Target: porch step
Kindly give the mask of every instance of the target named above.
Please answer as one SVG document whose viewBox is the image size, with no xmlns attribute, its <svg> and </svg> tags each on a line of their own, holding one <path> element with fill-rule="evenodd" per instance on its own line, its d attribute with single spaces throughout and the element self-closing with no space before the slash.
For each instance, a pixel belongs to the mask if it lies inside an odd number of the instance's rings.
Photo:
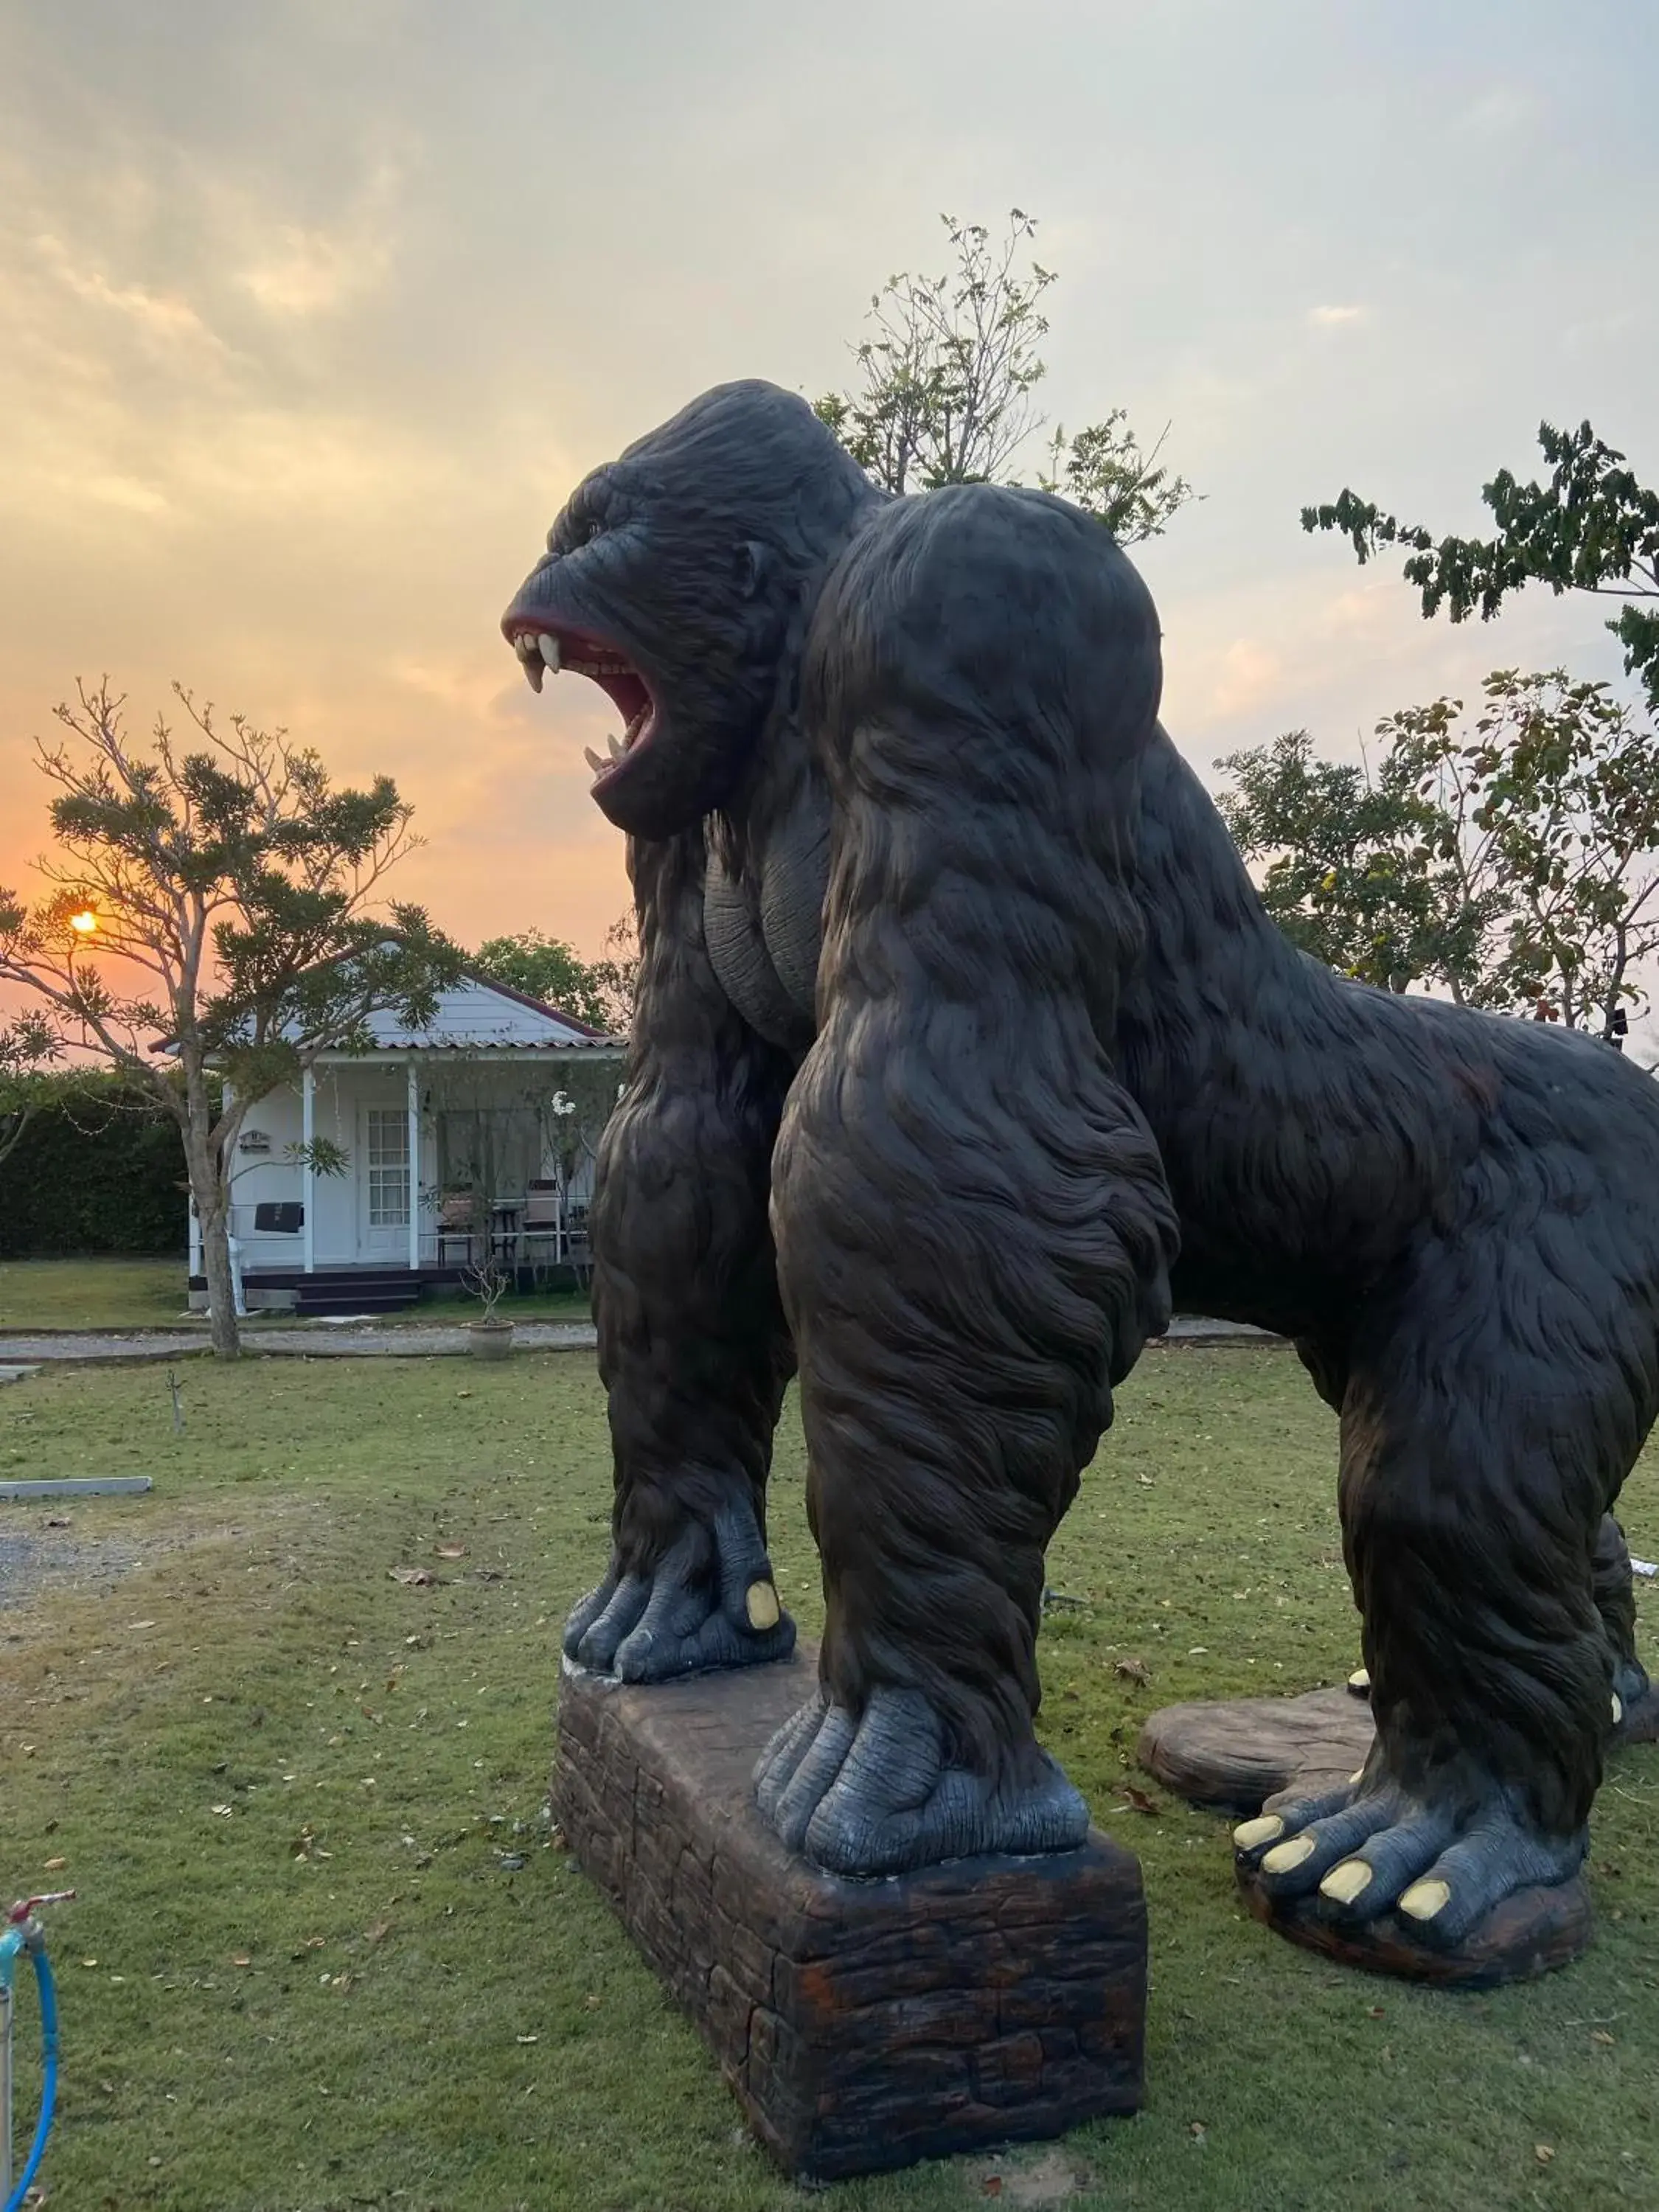
<svg viewBox="0 0 1659 2212">
<path fill-rule="evenodd" d="M 365 1314 L 387 1314 L 409 1310 L 420 1301 L 420 1280 L 406 1275 L 376 1277 L 366 1274 L 346 1280 L 322 1276 L 303 1277 L 296 1285 L 296 1312 L 301 1317 Z"/>
</svg>

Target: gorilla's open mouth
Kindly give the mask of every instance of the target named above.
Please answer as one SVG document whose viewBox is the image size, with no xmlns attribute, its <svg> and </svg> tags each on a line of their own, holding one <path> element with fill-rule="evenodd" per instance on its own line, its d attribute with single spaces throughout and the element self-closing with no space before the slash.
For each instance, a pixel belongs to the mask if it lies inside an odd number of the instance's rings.
<svg viewBox="0 0 1659 2212">
<path fill-rule="evenodd" d="M 532 690 L 540 694 L 546 672 L 570 672 L 589 677 L 606 692 L 622 714 L 624 727 L 621 737 L 611 736 L 609 759 L 586 747 L 586 758 L 594 771 L 595 792 L 617 776 L 630 757 L 651 742 L 658 726 L 657 706 L 647 681 L 611 641 L 566 628 L 544 629 L 532 622 L 514 625 L 508 635 Z"/>
</svg>

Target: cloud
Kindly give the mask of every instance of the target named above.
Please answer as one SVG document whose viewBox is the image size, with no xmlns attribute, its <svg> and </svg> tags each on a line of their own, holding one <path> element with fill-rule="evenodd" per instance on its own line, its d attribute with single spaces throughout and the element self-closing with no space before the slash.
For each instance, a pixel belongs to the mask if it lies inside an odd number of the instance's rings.
<svg viewBox="0 0 1659 2212">
<path fill-rule="evenodd" d="M 1511 84 L 1501 84 L 1490 88 L 1463 110 L 1458 119 L 1462 128 L 1473 133 L 1488 137 L 1507 136 L 1534 126 L 1542 115 L 1543 102 L 1537 94 L 1526 88 Z"/>
<path fill-rule="evenodd" d="M 1308 312 L 1307 321 L 1311 328 L 1324 330 L 1350 326 L 1368 320 L 1370 310 L 1361 304 L 1331 304 L 1316 306 Z"/>
<path fill-rule="evenodd" d="M 1237 639 L 1229 645 L 1220 657 L 1219 673 L 1212 688 L 1208 706 L 1210 718 L 1222 719 L 1247 714 L 1275 695 L 1285 671 L 1279 654 L 1251 639 Z"/>
<path fill-rule="evenodd" d="M 236 272 L 237 282 L 269 315 L 301 319 L 333 313 L 372 294 L 386 280 L 394 263 L 394 212 L 401 179 L 397 166 L 384 162 L 369 176 L 338 222 L 330 228 L 260 222 L 250 210 L 243 216 L 253 258 Z"/>
</svg>

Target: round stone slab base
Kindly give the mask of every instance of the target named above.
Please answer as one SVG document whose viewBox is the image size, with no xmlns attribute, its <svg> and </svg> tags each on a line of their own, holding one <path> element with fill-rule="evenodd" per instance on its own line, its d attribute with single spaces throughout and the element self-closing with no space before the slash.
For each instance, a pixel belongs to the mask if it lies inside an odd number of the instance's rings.
<svg viewBox="0 0 1659 2212">
<path fill-rule="evenodd" d="M 1535 1978 L 1577 1960 L 1590 1942 L 1594 1922 L 1588 1883 L 1582 1873 L 1559 1886 L 1530 1887 L 1503 1900 L 1460 1947 L 1434 1947 L 1422 1939 L 1396 1913 L 1369 1924 L 1344 1921 L 1320 1895 L 1288 1901 L 1268 1897 L 1254 1867 L 1240 1854 L 1235 1864 L 1240 1892 L 1252 1916 L 1291 1942 L 1345 1965 L 1379 1974 L 1449 1988 L 1482 1989 Z"/>
<path fill-rule="evenodd" d="M 1243 1817 L 1255 1816 L 1269 1800 L 1283 1793 L 1314 1796 L 1334 1788 L 1367 1761 L 1375 1736 L 1369 1704 L 1341 1687 L 1291 1696 L 1191 1703 L 1164 1707 L 1149 1715 L 1136 1750 L 1139 1764 L 1176 1794 L 1200 1806 Z M 1659 1688 L 1656 1685 L 1626 1710 L 1610 1740 L 1613 1750 L 1659 1741 Z"/>
<path fill-rule="evenodd" d="M 1344 1689 L 1326 1689 L 1295 1696 L 1194 1703 L 1164 1707 L 1148 1716 L 1137 1747 L 1138 1761 L 1169 1789 L 1195 1804 L 1247 1817 L 1259 1813 L 1267 1799 L 1295 1786 L 1299 1794 L 1316 1794 L 1345 1780 L 1368 1758 L 1375 1734 L 1369 1705 Z"/>
</svg>

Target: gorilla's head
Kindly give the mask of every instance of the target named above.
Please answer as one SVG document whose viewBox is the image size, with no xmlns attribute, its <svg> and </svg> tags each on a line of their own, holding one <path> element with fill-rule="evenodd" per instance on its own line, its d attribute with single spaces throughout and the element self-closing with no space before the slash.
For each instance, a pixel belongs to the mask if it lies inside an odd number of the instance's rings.
<svg viewBox="0 0 1659 2212">
<path fill-rule="evenodd" d="M 598 762 L 592 796 L 611 821 L 638 837 L 667 838 L 722 804 L 751 751 L 801 641 L 805 616 L 826 568 L 879 495 L 802 399 L 762 381 L 718 386 L 586 478 L 549 533 L 548 550 L 510 605 L 501 625 L 538 692 L 549 669 L 588 675 L 610 694 L 623 722 L 609 761 Z"/>
</svg>

